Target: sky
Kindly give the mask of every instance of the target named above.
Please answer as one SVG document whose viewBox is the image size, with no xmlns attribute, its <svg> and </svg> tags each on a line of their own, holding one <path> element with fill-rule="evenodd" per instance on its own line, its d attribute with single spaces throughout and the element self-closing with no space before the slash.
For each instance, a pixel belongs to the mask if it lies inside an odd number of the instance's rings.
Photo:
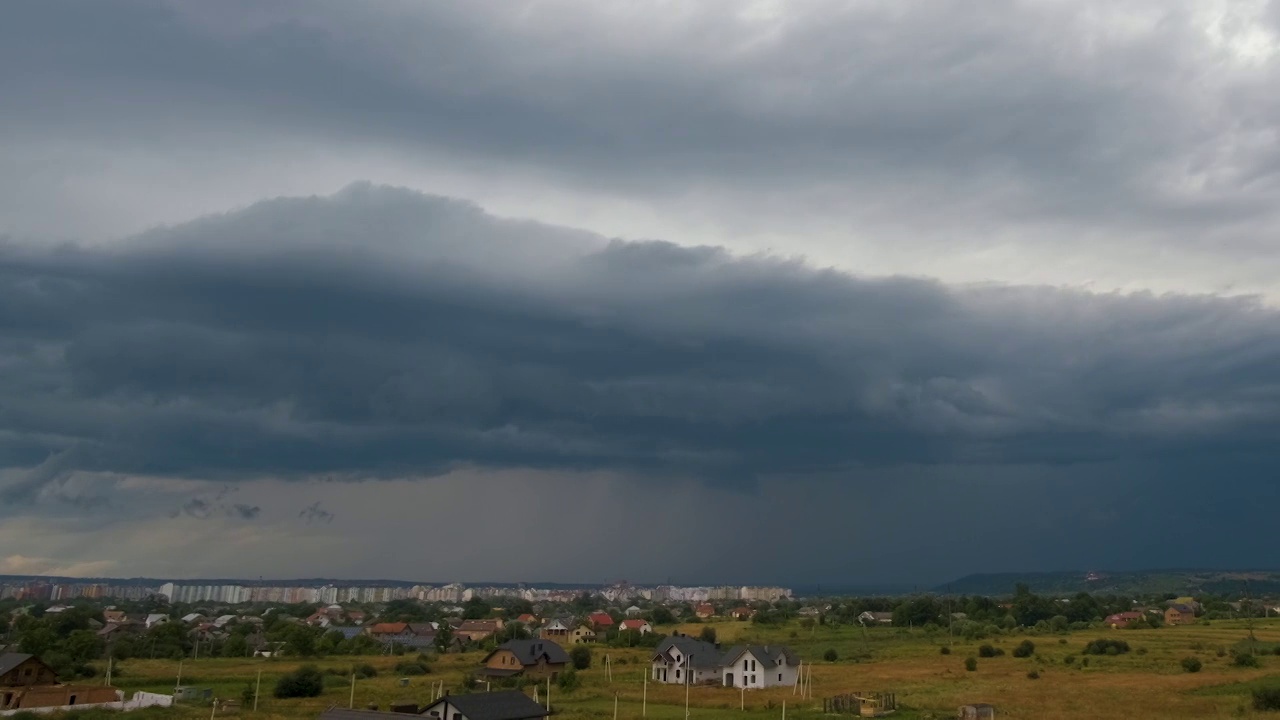
<svg viewBox="0 0 1280 720">
<path fill-rule="evenodd" d="M 975 572 L 1271 565 L 1280 445 L 1280 1 L 1010 0 L 603 1 L 599 0 L 271 0 L 11 0 L 0 15 L 0 573 L 90 576 L 395 578 L 425 581 L 933 584 Z"/>
</svg>

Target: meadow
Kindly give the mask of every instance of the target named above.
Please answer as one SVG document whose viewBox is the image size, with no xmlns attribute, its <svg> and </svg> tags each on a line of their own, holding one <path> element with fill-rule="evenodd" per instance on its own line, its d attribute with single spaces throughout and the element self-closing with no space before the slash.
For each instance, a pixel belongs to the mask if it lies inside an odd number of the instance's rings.
<svg viewBox="0 0 1280 720">
<path fill-rule="evenodd" d="M 785 702 L 787 719 L 822 718 L 822 697 L 855 691 L 895 691 L 902 706 L 894 718 L 953 718 L 958 706 L 976 701 L 996 704 L 1001 718 L 1066 719 L 1280 717 L 1251 709 L 1250 691 L 1261 684 L 1280 683 L 1280 657 L 1272 653 L 1280 643 L 1280 620 L 1254 622 L 1254 633 L 1267 654 L 1258 656 L 1259 668 L 1236 667 L 1231 650 L 1249 634 L 1243 621 L 1137 630 L 1094 630 L 1055 634 L 1010 633 L 979 640 L 949 639 L 947 632 L 831 625 L 766 627 L 742 622 L 722 622 L 681 626 L 681 631 L 695 635 L 710 625 L 723 645 L 739 642 L 789 645 L 813 665 L 813 701 L 801 700 L 790 687 L 747 692 L 715 687 L 694 687 L 690 693 L 690 718 L 781 718 Z M 436 682 L 457 691 L 484 654 L 475 652 L 431 658 L 432 673 L 408 678 L 406 687 L 393 670 L 399 657 L 295 659 L 204 659 L 182 663 L 182 684 L 212 689 L 215 696 L 237 698 L 262 675 L 262 689 L 257 712 L 246 706 L 234 714 L 269 719 L 315 718 L 326 706 L 347 706 L 351 698 L 350 667 L 367 662 L 379 670 L 377 676 L 355 682 L 355 708 L 375 703 L 384 709 L 402 698 L 424 703 Z M 580 687 L 570 692 L 551 687 L 556 718 L 613 718 L 615 695 L 620 718 L 642 718 L 643 675 L 647 672 L 650 650 L 596 647 L 591 668 L 579 673 Z M 175 661 L 133 660 L 120 664 L 114 683 L 131 695 L 134 690 L 171 692 L 179 668 Z M 277 678 L 307 662 L 331 671 L 321 698 L 282 700 L 270 695 Z M 661 720 L 684 717 L 685 688 L 648 683 L 645 716 Z M 170 709 L 133 713 L 134 718 L 210 718 L 209 704 L 192 702 Z M 1087 643 L 1098 638 L 1125 639 L 1132 651 L 1119 656 L 1081 654 Z M 1015 658 L 1011 651 L 1024 639 L 1036 643 L 1033 657 Z M 1198 657 L 1203 667 L 1199 672 L 1187 673 L 1179 663 L 1186 657 Z M 1005 651 L 1000 657 L 979 658 L 979 646 L 987 643 Z M 975 671 L 964 668 L 968 657 L 978 658 Z M 828 650 L 836 650 L 837 661 L 821 660 Z M 611 660 L 612 682 L 606 674 L 605 656 Z M 954 649 L 945 656 L 939 649 L 950 642 Z"/>
</svg>

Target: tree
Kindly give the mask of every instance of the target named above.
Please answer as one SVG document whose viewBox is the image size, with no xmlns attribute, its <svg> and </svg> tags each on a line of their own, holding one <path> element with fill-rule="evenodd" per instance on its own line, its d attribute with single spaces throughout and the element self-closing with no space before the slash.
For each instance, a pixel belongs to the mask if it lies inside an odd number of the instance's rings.
<svg viewBox="0 0 1280 720">
<path fill-rule="evenodd" d="M 714 627 L 705 627 L 701 630 L 700 639 L 706 642 L 714 644 L 717 639 L 717 634 Z"/>
<path fill-rule="evenodd" d="M 834 662 L 838 660 L 838 655 L 837 651 L 833 648 L 827 650 L 824 654 L 824 660 L 828 662 Z"/>
<path fill-rule="evenodd" d="M 566 692 L 571 692 L 579 686 L 579 681 L 576 670 L 570 668 L 559 674 L 557 681 L 559 688 Z"/>
<path fill-rule="evenodd" d="M 1183 670 L 1188 673 L 1198 673 L 1202 668 L 1202 663 L 1198 658 L 1191 656 L 1182 659 L 1180 663 Z"/>
<path fill-rule="evenodd" d="M 221 653 L 223 657 L 244 657 L 248 655 L 248 644 L 243 635 L 232 634 L 223 645 Z"/>
<path fill-rule="evenodd" d="M 488 617 L 492 610 L 491 606 L 482 599 L 478 597 L 473 597 L 464 604 L 463 619 L 480 619 Z"/>
<path fill-rule="evenodd" d="M 965 670 L 971 672 L 976 671 L 977 667 L 977 660 L 972 657 L 968 657 L 964 662 Z"/>
<path fill-rule="evenodd" d="M 660 606 L 653 609 L 650 620 L 652 624 L 671 624 L 675 623 L 675 618 L 670 609 Z"/>
<path fill-rule="evenodd" d="M 584 645 L 575 645 L 570 652 L 570 657 L 574 668 L 578 670 L 585 670 L 590 667 L 592 659 L 592 654 L 590 649 Z"/>
<path fill-rule="evenodd" d="M 304 665 L 293 672 L 283 676 L 278 680 L 274 690 L 274 696 L 279 698 L 318 697 L 323 691 L 323 676 L 317 667 L 313 665 Z"/>
<path fill-rule="evenodd" d="M 1013 650 L 1012 655 L 1017 658 L 1030 658 L 1035 652 L 1035 644 L 1030 640 L 1024 640 Z"/>
<path fill-rule="evenodd" d="M 442 622 L 436 635 L 435 642 L 437 651 L 443 654 L 448 652 L 453 643 L 453 633 L 451 627 L 446 623 Z"/>
</svg>

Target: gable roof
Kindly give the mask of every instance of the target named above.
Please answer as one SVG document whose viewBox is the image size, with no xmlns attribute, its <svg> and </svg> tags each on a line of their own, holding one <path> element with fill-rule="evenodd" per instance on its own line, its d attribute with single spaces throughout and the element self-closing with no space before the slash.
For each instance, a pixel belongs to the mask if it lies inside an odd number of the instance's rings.
<svg viewBox="0 0 1280 720">
<path fill-rule="evenodd" d="M 0 675 L 4 675 L 23 663 L 33 658 L 33 655 L 21 653 L 6 653 L 0 656 Z"/>
<path fill-rule="evenodd" d="M 760 664 L 765 669 L 769 669 L 778 665 L 778 659 L 785 657 L 788 664 L 795 664 L 795 655 L 787 646 L 737 645 L 725 653 L 721 659 L 721 665 L 730 665 L 737 661 L 743 654 L 750 653 Z"/>
<path fill-rule="evenodd" d="M 686 657 L 692 656 L 692 663 L 693 667 L 712 668 L 720 664 L 721 653 L 715 645 L 701 640 L 685 636 L 667 637 L 656 647 L 654 659 L 661 657 L 665 659 L 670 656 L 670 652 L 673 648 L 679 650 L 680 654 Z"/>
<path fill-rule="evenodd" d="M 1194 609 L 1184 604 L 1176 603 L 1169 606 L 1169 610 L 1174 610 L 1180 613 L 1187 614 L 1194 614 Z"/>
<path fill-rule="evenodd" d="M 649 624 L 646 620 L 633 618 L 624 620 L 619 626 L 624 629 L 639 629 L 649 625 Z"/>
<path fill-rule="evenodd" d="M 606 613 L 598 611 L 590 614 L 588 619 L 591 623 L 599 625 L 610 625 L 614 624 L 612 617 Z"/>
<path fill-rule="evenodd" d="M 354 709 L 340 708 L 335 706 L 327 709 L 319 715 L 319 720 L 381 720 L 391 716 L 404 717 L 405 713 L 396 713 L 388 711 L 379 711 L 363 709 Z"/>
<path fill-rule="evenodd" d="M 503 650 L 511 651 L 522 665 L 527 666 L 536 665 L 541 657 L 546 657 L 546 661 L 550 664 L 568 663 L 570 659 L 566 651 L 555 642 L 539 639 L 522 639 L 520 640 L 511 640 L 500 645 L 485 657 L 485 663 L 496 653 Z"/>
<path fill-rule="evenodd" d="M 368 634 L 401 634 L 409 631 L 409 625 L 406 623 L 377 623 L 368 627 Z"/>
<path fill-rule="evenodd" d="M 447 703 L 463 713 L 468 720 L 526 720 L 545 717 L 549 714 L 545 707 L 535 702 L 521 691 L 511 690 L 461 695 L 447 695 L 423 710 L 424 716 L 432 709 Z"/>
</svg>

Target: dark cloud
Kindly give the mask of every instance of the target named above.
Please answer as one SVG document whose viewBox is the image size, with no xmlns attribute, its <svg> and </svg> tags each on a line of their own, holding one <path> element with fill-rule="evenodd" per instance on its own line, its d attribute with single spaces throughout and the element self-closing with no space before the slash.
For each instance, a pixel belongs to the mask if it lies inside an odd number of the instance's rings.
<svg viewBox="0 0 1280 720">
<path fill-rule="evenodd" d="M 333 513 L 324 509 L 319 500 L 305 507 L 298 513 L 298 517 L 303 519 L 307 524 L 318 523 L 332 523 L 335 517 Z"/>
<path fill-rule="evenodd" d="M 269 475 L 308 477 L 330 472 L 349 479 L 437 474 L 460 466 L 608 469 L 752 488 L 760 477 L 923 465 L 1045 465 L 1121 461 L 1184 464 L 1210 458 L 1273 460 L 1280 317 L 1251 300 L 1192 296 L 1100 295 L 1033 287 L 952 288 L 920 279 L 863 279 L 768 257 L 737 258 L 719 249 L 608 241 L 495 219 L 472 206 L 388 188 L 356 186 L 331 199 L 283 200 L 143 236 L 108 250 L 7 248 L 0 257 L 0 333 L 8 339 L 0 421 L 0 456 L 9 467 L 44 461 L 6 492 L 16 502 L 71 468 L 246 481 Z M 512 237 L 527 239 L 515 255 Z"/>
<path fill-rule="evenodd" d="M 235 503 L 229 509 L 228 514 L 234 517 L 245 520 L 252 520 L 257 518 L 261 512 L 260 506 L 254 506 L 242 503 Z"/>
</svg>

